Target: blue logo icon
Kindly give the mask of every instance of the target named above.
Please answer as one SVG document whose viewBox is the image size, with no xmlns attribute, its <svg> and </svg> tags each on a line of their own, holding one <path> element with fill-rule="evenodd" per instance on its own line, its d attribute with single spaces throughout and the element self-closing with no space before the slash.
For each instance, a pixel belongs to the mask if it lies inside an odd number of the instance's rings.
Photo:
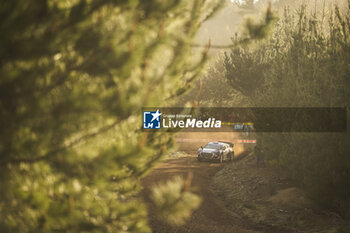
<svg viewBox="0 0 350 233">
<path fill-rule="evenodd" d="M 146 111 L 143 112 L 143 128 L 146 129 L 160 129 L 161 127 L 161 120 L 160 115 L 161 117 L 161 111 L 160 113 L 158 109 L 156 112 Z"/>
</svg>

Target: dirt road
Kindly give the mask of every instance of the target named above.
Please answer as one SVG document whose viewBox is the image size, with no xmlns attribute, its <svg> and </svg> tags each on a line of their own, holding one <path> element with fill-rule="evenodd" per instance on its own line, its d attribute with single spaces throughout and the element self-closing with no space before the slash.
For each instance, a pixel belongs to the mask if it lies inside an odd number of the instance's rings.
<svg viewBox="0 0 350 233">
<path fill-rule="evenodd" d="M 210 188 L 210 182 L 213 175 L 222 168 L 223 164 L 218 163 L 198 162 L 195 157 L 190 156 L 167 160 L 154 169 L 148 176 L 143 179 L 143 185 L 145 188 L 142 194 L 149 208 L 149 223 L 155 233 L 176 233 L 189 232 L 194 233 L 199 232 L 216 233 L 230 233 L 237 232 L 241 233 L 250 232 L 259 232 L 247 228 L 240 217 L 235 215 L 227 210 L 222 202 L 216 198 L 213 192 Z M 202 205 L 193 213 L 191 218 L 185 225 L 178 227 L 172 226 L 168 224 L 157 215 L 154 210 L 154 207 L 150 198 L 150 189 L 153 185 L 170 179 L 175 176 L 181 176 L 185 178 L 189 172 L 193 172 L 193 178 L 191 187 L 191 191 L 202 197 Z"/>
</svg>

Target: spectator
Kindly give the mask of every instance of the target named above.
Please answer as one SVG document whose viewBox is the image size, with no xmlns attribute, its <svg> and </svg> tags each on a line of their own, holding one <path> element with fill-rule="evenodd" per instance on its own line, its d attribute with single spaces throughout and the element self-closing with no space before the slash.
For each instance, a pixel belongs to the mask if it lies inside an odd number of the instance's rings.
<svg viewBox="0 0 350 233">
<path fill-rule="evenodd" d="M 256 158 L 256 162 L 257 168 L 259 168 L 259 164 L 262 164 L 265 168 L 264 157 L 264 152 L 257 144 L 254 149 L 254 154 Z"/>
</svg>

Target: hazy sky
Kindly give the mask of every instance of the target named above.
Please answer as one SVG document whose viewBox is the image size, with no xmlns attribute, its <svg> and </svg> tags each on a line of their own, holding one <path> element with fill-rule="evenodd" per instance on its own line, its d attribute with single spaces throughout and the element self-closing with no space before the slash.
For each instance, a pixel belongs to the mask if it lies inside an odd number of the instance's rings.
<svg viewBox="0 0 350 233">
<path fill-rule="evenodd" d="M 236 32 L 241 32 L 242 30 L 243 19 L 248 15 L 253 18 L 257 18 L 261 17 L 261 13 L 265 11 L 267 4 L 270 0 L 255 0 L 256 4 L 257 3 L 253 10 L 247 11 L 240 9 L 234 4 L 231 3 L 235 1 L 244 2 L 244 0 L 227 0 L 225 7 L 213 18 L 202 25 L 196 37 L 196 42 L 202 44 L 207 44 L 209 39 L 211 40 L 211 44 L 219 44 L 219 45 L 231 43 L 231 39 Z M 319 10 L 323 9 L 323 4 L 325 4 L 326 10 L 332 8 L 331 5 L 338 4 L 342 8 L 347 5 L 347 0 L 273 0 L 273 10 L 276 10 L 282 12 L 285 6 L 289 5 L 292 9 L 301 5 L 299 4 L 305 3 L 310 6 L 310 10 L 314 10 L 316 5 Z"/>
<path fill-rule="evenodd" d="M 242 22 L 242 16 L 238 14 L 237 9 L 229 0 L 225 7 L 212 19 L 204 23 L 197 34 L 196 41 L 198 43 L 204 44 L 208 43 L 209 38 L 212 44 L 226 44 L 231 43 L 231 38 L 234 34 L 234 33 L 238 31 L 240 26 Z"/>
</svg>

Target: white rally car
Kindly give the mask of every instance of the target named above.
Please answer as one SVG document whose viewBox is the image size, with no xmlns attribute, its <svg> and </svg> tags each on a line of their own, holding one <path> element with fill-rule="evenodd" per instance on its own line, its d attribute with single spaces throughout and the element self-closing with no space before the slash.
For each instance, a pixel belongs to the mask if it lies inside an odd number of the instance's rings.
<svg viewBox="0 0 350 233">
<path fill-rule="evenodd" d="M 233 144 L 229 142 L 217 141 L 219 142 L 210 142 L 205 146 L 198 149 L 197 153 L 197 157 L 198 161 L 218 161 L 221 163 L 224 161 L 233 161 L 234 157 Z"/>
</svg>

